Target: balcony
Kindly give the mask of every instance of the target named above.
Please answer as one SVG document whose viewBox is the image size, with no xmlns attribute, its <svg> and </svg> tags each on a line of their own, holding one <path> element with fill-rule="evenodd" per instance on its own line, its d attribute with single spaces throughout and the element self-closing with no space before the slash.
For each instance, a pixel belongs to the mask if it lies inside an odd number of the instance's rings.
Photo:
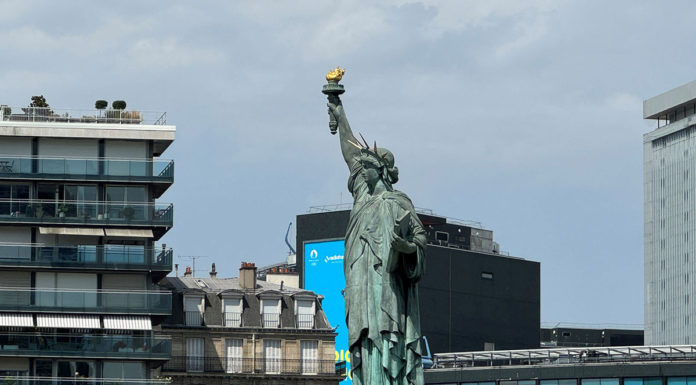
<svg viewBox="0 0 696 385">
<path fill-rule="evenodd" d="M 314 327 L 314 314 L 297 314 L 296 318 L 297 326 L 300 329 L 313 329 Z"/>
<path fill-rule="evenodd" d="M 44 377 L 22 376 L 12 376 L 6 375 L 0 379 L 0 385 L 169 385 L 172 381 L 164 380 L 142 379 L 103 378 L 66 377 Z"/>
<path fill-rule="evenodd" d="M 240 312 L 225 312 L 224 315 L 224 326 L 227 327 L 241 327 L 242 313 Z"/>
<path fill-rule="evenodd" d="M 280 326 L 280 314 L 276 313 L 263 313 L 262 317 L 263 323 L 263 327 L 266 328 L 279 328 Z"/>
<path fill-rule="evenodd" d="M 172 271 L 172 259 L 173 253 L 172 249 L 148 248 L 141 246 L 119 245 L 86 245 L 64 246 L 48 246 L 33 244 L 0 244 L 0 267 L 19 267 L 74 268 L 104 270 L 115 270 L 148 271 L 166 273 Z"/>
<path fill-rule="evenodd" d="M 157 336 L 98 335 L 54 334 L 41 334 L 0 334 L 0 356 L 25 357 L 70 357 L 148 359 L 159 359 L 166 360 L 171 356 L 171 337 Z"/>
<path fill-rule="evenodd" d="M 169 203 L 151 203 L 91 201 L 26 200 L 0 199 L 0 223 L 74 224 L 84 225 L 117 226 L 126 226 L 171 227 L 173 223 L 173 205 Z"/>
<path fill-rule="evenodd" d="M 27 179 L 72 180 L 107 181 L 151 182 L 156 183 L 173 183 L 174 171 L 174 161 L 161 159 L 153 160 L 99 159 L 87 159 L 40 157 L 15 157 L 1 156 L 0 161 L 0 178 Z"/>
<path fill-rule="evenodd" d="M 250 374 L 287 376 L 292 375 L 323 376 L 329 376 L 343 379 L 345 369 L 337 368 L 335 360 L 299 359 L 242 358 L 208 357 L 193 357 L 177 356 L 170 359 L 162 368 L 162 373 L 222 373 L 246 375 Z"/>
<path fill-rule="evenodd" d="M 0 288 L 0 311 L 27 312 L 65 312 L 111 314 L 142 314 L 165 315 L 171 314 L 171 292 L 149 291 L 76 290 L 66 289 L 18 288 Z"/>
</svg>

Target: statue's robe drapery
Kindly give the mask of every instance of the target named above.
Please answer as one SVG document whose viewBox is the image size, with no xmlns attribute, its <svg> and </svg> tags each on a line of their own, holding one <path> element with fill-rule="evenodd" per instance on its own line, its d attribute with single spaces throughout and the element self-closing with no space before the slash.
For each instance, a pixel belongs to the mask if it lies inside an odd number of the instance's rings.
<svg viewBox="0 0 696 385">
<path fill-rule="evenodd" d="M 346 286 L 344 293 L 353 379 L 355 385 L 402 384 L 423 385 L 423 378 L 421 357 L 424 351 L 420 337 L 419 307 L 417 283 L 424 271 L 426 239 L 424 229 L 409 198 L 399 191 L 388 191 L 371 196 L 362 174 L 363 165 L 357 160 L 350 165 L 351 174 L 347 185 L 355 199 L 347 230 L 344 263 Z M 397 219 L 408 219 L 407 237 L 418 246 L 414 254 L 399 253 L 391 247 Z M 387 272 L 388 258 L 399 258 L 395 272 Z"/>
</svg>

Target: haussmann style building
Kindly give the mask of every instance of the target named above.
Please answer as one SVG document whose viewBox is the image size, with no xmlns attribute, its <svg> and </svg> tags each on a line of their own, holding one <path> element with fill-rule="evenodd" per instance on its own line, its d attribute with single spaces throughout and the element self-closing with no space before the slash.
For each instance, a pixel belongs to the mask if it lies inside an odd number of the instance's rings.
<svg viewBox="0 0 696 385">
<path fill-rule="evenodd" d="M 172 337 L 172 359 L 163 366 L 161 374 L 172 379 L 174 385 L 260 384 L 335 385 L 345 378 L 345 366 L 336 365 L 334 339 L 336 335 L 321 308 L 321 297 L 313 292 L 257 280 L 257 269 L 253 263 L 243 263 L 238 278 L 219 279 L 213 268 L 208 278 L 194 278 L 188 268 L 183 277 L 167 277 L 162 285 L 173 292 L 173 314 L 163 323 L 161 333 Z"/>
<path fill-rule="evenodd" d="M 127 380 L 137 384 L 160 384 L 158 369 L 171 356 L 171 342 L 168 337 L 155 335 L 153 331 L 171 311 L 171 293 L 159 289 L 156 284 L 172 270 L 172 251 L 156 243 L 173 225 L 173 206 L 156 200 L 173 184 L 173 161 L 158 158 L 174 140 L 175 127 L 165 123 L 165 115 L 159 113 L 151 119 L 138 111 L 108 110 L 80 112 L 55 111 L 47 107 L 12 108 L 0 105 L 0 378 L 7 384 L 120 384 Z"/>
<path fill-rule="evenodd" d="M 689 83 L 644 101 L 643 118 L 656 121 L 656 129 L 644 135 L 644 308 L 645 344 L 690 344 L 696 342 L 696 250 L 696 81 Z"/>
</svg>

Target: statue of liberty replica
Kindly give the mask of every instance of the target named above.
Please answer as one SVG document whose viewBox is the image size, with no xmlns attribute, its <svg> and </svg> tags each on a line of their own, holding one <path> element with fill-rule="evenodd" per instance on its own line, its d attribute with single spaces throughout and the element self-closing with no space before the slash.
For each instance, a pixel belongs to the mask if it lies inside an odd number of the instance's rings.
<svg viewBox="0 0 696 385">
<path fill-rule="evenodd" d="M 357 385 L 424 385 L 421 357 L 424 353 L 420 332 L 419 304 L 417 283 L 424 273 L 425 263 L 426 235 L 412 203 L 407 195 L 392 188 L 398 182 L 398 173 L 393 154 L 388 150 L 377 146 L 376 141 L 372 147 L 360 134 L 362 141 L 358 140 L 352 132 L 339 96 L 345 90 L 338 82 L 346 71 L 339 68 L 328 73 L 323 91 L 328 97 L 331 134 L 339 133 L 341 151 L 349 170 L 348 188 L 354 199 L 345 241 L 344 268 L 346 284 L 344 294 L 353 382 Z"/>
</svg>

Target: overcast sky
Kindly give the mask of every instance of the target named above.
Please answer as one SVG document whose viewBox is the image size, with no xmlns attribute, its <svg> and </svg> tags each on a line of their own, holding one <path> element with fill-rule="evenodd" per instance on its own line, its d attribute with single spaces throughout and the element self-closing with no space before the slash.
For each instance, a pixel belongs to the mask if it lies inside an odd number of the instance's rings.
<svg viewBox="0 0 696 385">
<path fill-rule="evenodd" d="M 91 2 L 0 0 L 0 105 L 25 106 L 32 95 L 43 94 L 53 108 L 90 109 L 96 99 L 125 99 L 130 110 L 167 111 L 168 122 L 177 126 L 177 140 L 163 157 L 176 159 L 176 183 L 160 200 L 175 203 L 175 227 L 162 240 L 175 249 L 175 255 L 199 255 L 198 272 L 204 275 L 214 261 L 222 276 L 236 276 L 241 260 L 264 265 L 280 261 L 288 254 L 283 239 L 287 224 L 311 206 L 348 202 L 347 175 L 336 137 L 329 135 L 324 95 L 320 93 L 326 72 L 337 65 L 346 66 L 344 104 L 354 130 L 394 151 L 401 178 L 397 188 L 407 193 L 418 206 L 448 217 L 482 222 L 505 252 L 541 263 L 543 322 L 642 324 L 643 316 L 642 135 L 656 126 L 642 119 L 642 100 L 696 79 L 696 36 L 693 32 L 696 3 L 689 1 L 440 1 L 436 0 L 348 1 L 141 1 Z"/>
</svg>

